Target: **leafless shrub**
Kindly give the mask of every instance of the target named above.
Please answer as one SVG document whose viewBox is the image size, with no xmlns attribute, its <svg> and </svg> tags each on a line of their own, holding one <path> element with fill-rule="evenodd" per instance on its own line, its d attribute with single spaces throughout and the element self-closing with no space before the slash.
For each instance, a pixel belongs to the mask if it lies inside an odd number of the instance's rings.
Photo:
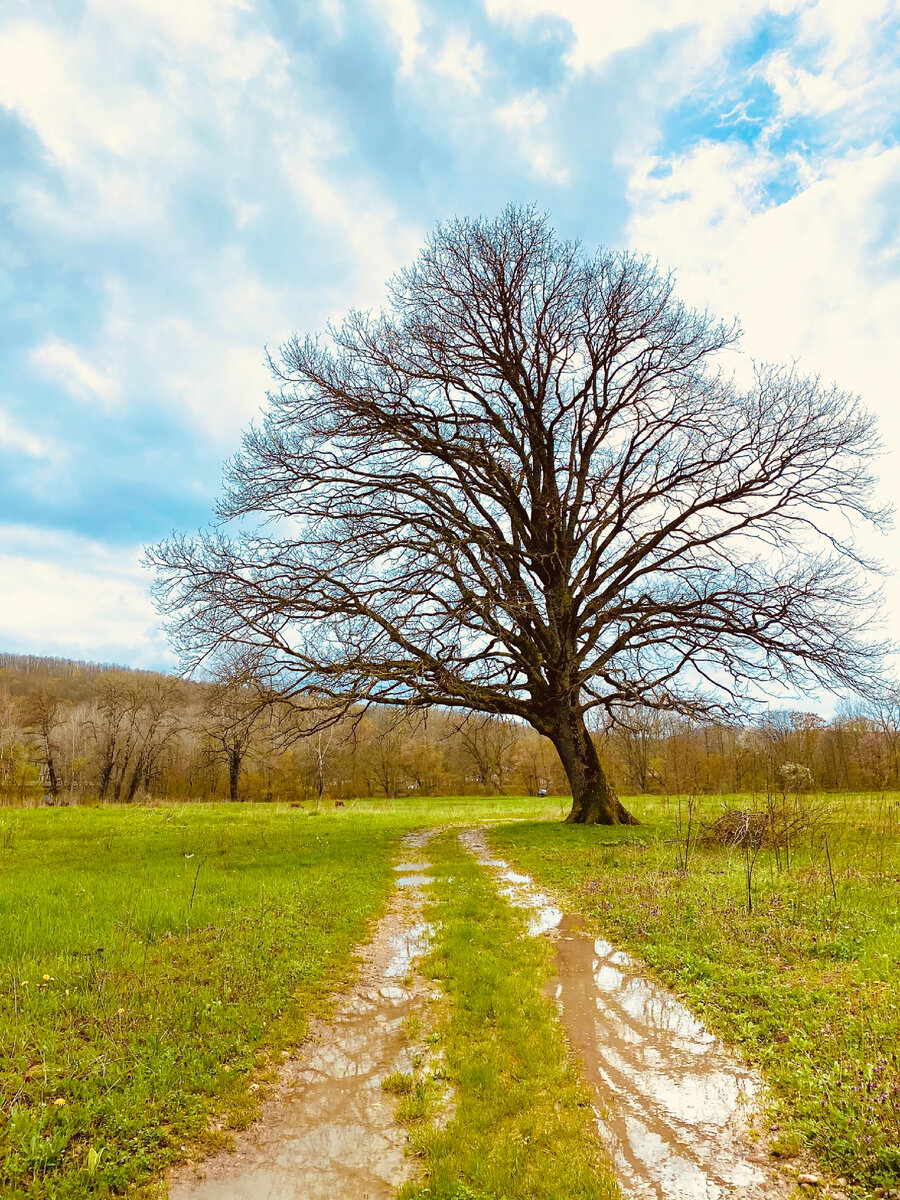
<svg viewBox="0 0 900 1200">
<path fill-rule="evenodd" d="M 701 844 L 759 849 L 790 850 L 804 844 L 809 844 L 822 829 L 828 817 L 829 809 L 825 801 L 796 793 L 792 795 L 771 795 L 766 798 L 766 808 L 755 809 L 726 808 L 718 819 L 707 825 L 701 839 Z"/>
<path fill-rule="evenodd" d="M 813 783 L 813 776 L 811 770 L 803 764 L 795 762 L 785 762 L 779 767 L 778 772 L 782 794 L 785 795 L 789 792 L 798 793 L 811 790 Z"/>
<path fill-rule="evenodd" d="M 707 826 L 700 840 L 703 845 L 712 845 L 759 848 L 765 844 L 769 829 L 767 812 L 732 808 L 727 808 L 718 819 Z"/>
</svg>

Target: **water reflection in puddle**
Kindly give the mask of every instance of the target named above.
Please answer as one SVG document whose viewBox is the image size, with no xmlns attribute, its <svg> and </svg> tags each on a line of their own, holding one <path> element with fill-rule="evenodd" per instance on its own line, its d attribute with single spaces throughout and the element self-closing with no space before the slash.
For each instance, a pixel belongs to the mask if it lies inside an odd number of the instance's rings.
<svg viewBox="0 0 900 1200">
<path fill-rule="evenodd" d="M 746 1120 L 759 1086 L 756 1076 L 729 1053 L 672 994 L 636 972 L 629 956 L 588 933 L 579 917 L 564 916 L 527 876 L 512 871 L 505 862 L 491 857 L 480 831 L 463 835 L 461 840 L 479 861 L 493 870 L 503 892 L 515 904 L 530 909 L 529 931 L 534 934 L 550 932 L 555 941 L 557 977 L 551 988 L 573 1049 L 579 1054 L 598 1102 L 598 1123 L 626 1195 L 637 1200 L 756 1200 L 781 1190 L 751 1158 L 752 1149 L 746 1138 Z"/>
<path fill-rule="evenodd" d="M 551 931 L 561 922 L 563 915 L 547 896 L 536 887 L 529 876 L 515 872 L 503 860 L 491 858 L 484 839 L 483 831 L 472 830 L 460 834 L 460 841 L 474 855 L 481 865 L 492 869 L 500 882 L 499 891 L 515 906 L 529 910 L 528 931 L 532 937 Z"/>
<path fill-rule="evenodd" d="M 389 939 L 394 953 L 383 973 L 385 978 L 402 978 L 408 974 L 415 959 L 424 955 L 429 948 L 433 932 L 433 925 L 427 922 L 421 922 Z"/>
<path fill-rule="evenodd" d="M 765 1196 L 767 1175 L 749 1160 L 745 1133 L 748 1108 L 759 1088 L 755 1075 L 734 1058 L 671 993 L 627 969 L 631 961 L 607 943 L 588 934 L 578 918 L 564 917 L 555 936 L 557 977 L 553 989 L 571 1044 L 583 1060 L 588 1078 L 605 1110 L 600 1122 L 626 1195 L 671 1200 L 718 1200 L 725 1197 Z"/>
</svg>

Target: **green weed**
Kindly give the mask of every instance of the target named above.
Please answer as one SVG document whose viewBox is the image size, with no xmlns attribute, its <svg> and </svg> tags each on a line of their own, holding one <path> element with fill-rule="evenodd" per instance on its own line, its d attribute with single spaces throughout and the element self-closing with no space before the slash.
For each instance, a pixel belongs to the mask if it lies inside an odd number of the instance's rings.
<svg viewBox="0 0 900 1200">
<path fill-rule="evenodd" d="M 384 1077 L 381 1082 L 382 1090 L 397 1095 L 404 1095 L 408 1094 L 413 1090 L 414 1078 L 412 1074 L 398 1071 L 390 1074 Z"/>
</svg>

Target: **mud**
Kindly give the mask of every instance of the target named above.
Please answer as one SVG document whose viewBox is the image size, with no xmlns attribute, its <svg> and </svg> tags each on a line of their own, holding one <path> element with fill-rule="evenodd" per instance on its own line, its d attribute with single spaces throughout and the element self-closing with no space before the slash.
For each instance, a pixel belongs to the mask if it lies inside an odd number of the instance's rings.
<svg viewBox="0 0 900 1200">
<path fill-rule="evenodd" d="M 760 1087 L 760 1079 L 708 1032 L 674 995 L 639 973 L 629 957 L 586 931 L 582 919 L 565 915 L 527 876 L 511 871 L 505 862 L 491 857 L 481 831 L 471 831 L 460 839 L 482 864 L 490 868 L 512 903 L 529 911 L 529 932 L 550 934 L 555 942 L 557 975 L 548 992 L 557 1002 L 571 1047 L 579 1055 L 596 1098 L 598 1127 L 617 1171 L 624 1194 L 634 1200 L 755 1200 L 783 1195 L 789 1190 L 749 1135 Z"/>
<path fill-rule="evenodd" d="M 349 994 L 340 1000 L 332 1020 L 314 1024 L 297 1057 L 285 1064 L 256 1124 L 235 1136 L 233 1150 L 216 1155 L 195 1168 L 178 1170 L 169 1179 L 169 1200 L 376 1200 L 394 1196 L 399 1185 L 414 1175 L 414 1161 L 405 1155 L 406 1133 L 394 1120 L 395 1097 L 382 1090 L 381 1079 L 395 1071 L 409 1072 L 413 1066 L 404 1020 L 422 1007 L 429 991 L 422 980 L 409 977 L 413 962 L 428 949 L 431 928 L 421 919 L 428 864 L 416 861 L 414 875 L 397 878 L 407 884 L 398 891 L 369 944 L 361 950 L 361 978 Z M 406 842 L 406 851 L 423 849 L 427 838 L 419 834 Z M 398 870 L 411 871 L 411 864 L 401 864 Z"/>
</svg>

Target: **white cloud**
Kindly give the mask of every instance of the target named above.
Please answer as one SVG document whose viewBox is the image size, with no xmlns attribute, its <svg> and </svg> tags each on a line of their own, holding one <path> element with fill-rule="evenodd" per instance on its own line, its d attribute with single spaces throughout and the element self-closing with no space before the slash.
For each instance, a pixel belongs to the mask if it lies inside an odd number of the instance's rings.
<svg viewBox="0 0 900 1200">
<path fill-rule="evenodd" d="M 414 69 L 423 49 L 421 41 L 422 25 L 419 4 L 414 0 L 370 0 L 373 7 L 385 20 L 399 45 L 400 53 L 400 75 L 410 75 Z"/>
<path fill-rule="evenodd" d="M 162 106 L 137 84 L 117 88 L 114 71 L 106 71 L 91 80 L 89 68 L 97 62 L 99 47 L 92 48 L 77 40 L 68 40 L 47 27 L 25 22 L 3 28 L 0 44 L 0 103 L 18 113 L 38 134 L 49 152 L 64 166 L 79 171 L 85 149 L 101 150 L 119 158 L 132 156 L 160 137 Z"/>
<path fill-rule="evenodd" d="M 880 149 L 821 163 L 815 176 L 787 201 L 774 204 L 766 188 L 784 171 L 783 160 L 736 143 L 702 143 L 684 155 L 663 161 L 650 159 L 631 177 L 629 195 L 632 208 L 627 241 L 678 268 L 680 291 L 696 303 L 708 303 L 727 314 L 739 311 L 755 356 L 786 358 L 800 354 L 807 369 L 821 371 L 847 388 L 868 392 L 890 417 L 895 405 L 890 349 L 900 320 L 900 243 L 883 210 L 888 197 L 900 187 L 900 148 Z"/>
<path fill-rule="evenodd" d="M 15 113 L 40 139 L 65 185 L 65 191 L 32 180 L 19 184 L 16 194 L 20 220 L 71 235 L 150 227 L 167 221 L 169 190 L 210 151 L 202 123 L 227 131 L 250 104 L 277 112 L 287 76 L 286 56 L 274 38 L 252 28 L 241 0 L 193 0 L 188 4 L 166 0 L 87 0 L 77 23 L 71 27 L 32 18 L 0 22 L 0 104 Z"/>
<path fill-rule="evenodd" d="M 645 49 L 628 91 L 628 102 L 618 114 L 621 130 L 620 158 L 625 161 L 658 142 L 658 116 L 686 96 L 702 96 L 706 88 L 712 93 L 726 78 L 728 51 L 773 16 L 794 18 L 793 40 L 743 72 L 745 82 L 755 73 L 768 81 L 780 107 L 769 132 L 776 133 L 787 119 L 800 116 L 830 120 L 844 138 L 873 139 L 892 127 L 900 96 L 900 74 L 895 51 L 895 34 L 889 22 L 897 17 L 896 0 L 861 0 L 851 5 L 845 0 L 657 0 L 634 0 L 624 6 L 578 0 L 486 0 L 488 15 L 525 33 L 529 24 L 538 18 L 555 17 L 568 23 L 574 36 L 567 62 L 576 73 L 604 68 L 620 53 Z M 732 70 L 731 82 L 740 81 L 740 75 Z"/>
<path fill-rule="evenodd" d="M 246 419 L 256 413 L 270 381 L 262 362 L 265 345 L 275 343 L 300 321 L 316 327 L 354 303 L 378 303 L 387 278 L 420 246 L 421 233 L 400 221 L 395 208 L 351 160 L 352 139 L 327 117 L 309 79 L 288 72 L 289 54 L 263 27 L 254 8 L 239 0 L 86 0 L 80 20 L 68 27 L 35 18 L 0 22 L 0 103 L 12 109 L 40 138 L 55 169 L 41 177 L 23 174 L 16 181 L 17 219 L 39 239 L 54 238 L 69 249 L 123 234 L 141 255 L 150 252 L 157 266 L 106 280 L 106 305 L 88 345 L 62 335 L 43 338 L 31 353 L 32 367 L 79 399 L 112 408 L 161 407 L 221 445 L 233 446 Z M 268 287 L 224 233 L 224 247 L 188 245 L 184 228 L 184 187 L 195 190 L 212 211 L 211 230 L 224 207 L 238 232 L 257 222 L 261 236 L 278 237 L 266 224 L 269 193 L 282 200 L 293 191 L 300 214 L 319 243 L 333 249 L 334 269 L 328 282 L 314 290 L 301 278 Z M 415 59 L 419 22 L 413 0 L 395 0 L 384 11 L 403 37 L 409 64 Z M 171 261 L 174 274 L 172 292 L 166 295 L 164 263 Z M 255 146 L 267 146 L 261 181 Z"/>
<path fill-rule="evenodd" d="M 440 55 L 434 62 L 434 71 L 453 80 L 464 90 L 476 95 L 481 91 L 482 81 L 487 71 L 483 46 L 472 43 L 465 33 L 453 33 L 447 37 Z"/>
<path fill-rule="evenodd" d="M 116 379 L 110 371 L 97 368 L 87 361 L 81 352 L 71 344 L 56 338 L 51 338 L 31 351 L 31 361 L 44 376 L 59 384 L 73 397 L 87 401 L 98 401 L 104 408 L 114 407 L 120 391 Z"/>
<path fill-rule="evenodd" d="M 485 0 L 490 18 L 520 27 L 542 17 L 556 17 L 569 23 L 575 39 L 568 61 L 576 69 L 596 68 L 621 52 L 636 48 L 656 36 L 689 29 L 692 34 L 690 61 L 685 65 L 694 72 L 699 62 L 710 62 L 721 46 L 743 38 L 762 15 L 799 15 L 801 43 L 818 47 L 831 71 L 878 50 L 872 43 L 874 30 L 891 14 L 897 15 L 894 0 L 860 0 L 851 5 L 845 0 L 711 0 L 630 0 L 629 4 L 587 3 L 582 0 Z"/>
<path fill-rule="evenodd" d="M 149 577 L 138 563 L 141 552 L 137 547 L 126 551 L 108 549 L 88 540 L 20 526 L 0 526 L 0 576 L 3 580 L 3 602 L 0 608 L 0 646 L 6 649 L 65 655 L 103 661 L 118 661 L 137 666 L 157 666 L 173 660 L 167 649 L 148 592 Z"/>
<path fill-rule="evenodd" d="M 64 457 L 62 449 L 53 439 L 40 436 L 22 425 L 0 409 L 0 448 L 35 459 L 51 462 L 58 462 Z"/>
<path fill-rule="evenodd" d="M 773 203 L 766 188 L 784 168 L 780 158 L 739 144 L 702 143 L 680 157 L 646 160 L 631 178 L 629 193 L 632 210 L 628 231 L 628 243 L 659 258 L 663 266 L 677 269 L 679 295 L 690 303 L 727 317 L 738 314 L 745 332 L 744 350 L 756 359 L 772 361 L 799 359 L 799 368 L 860 395 L 876 416 L 888 454 L 880 465 L 882 500 L 900 502 L 900 466 L 895 448 L 900 444 L 900 409 L 897 404 L 896 332 L 900 325 L 900 248 L 893 199 L 900 191 L 900 148 L 882 148 L 822 162 L 797 193 L 782 203 Z M 886 558 L 896 576 L 887 589 L 895 627 L 900 621 L 900 555 L 895 542 L 873 537 L 867 541 L 869 551 Z"/>
<path fill-rule="evenodd" d="M 894 0 L 863 0 L 851 6 L 843 0 L 821 0 L 802 9 L 795 44 L 770 56 L 762 72 L 778 98 L 778 122 L 795 117 L 829 120 L 839 137 L 872 140 L 892 126 L 900 96 L 900 74 L 893 37 L 881 27 L 896 11 Z"/>
<path fill-rule="evenodd" d="M 559 163 L 557 154 L 552 144 L 550 132 L 547 128 L 547 106 L 535 91 L 515 97 L 505 105 L 495 110 L 495 119 L 500 126 L 513 136 L 518 152 L 536 176 L 549 182 L 562 186 L 569 182 L 569 170 Z"/>
<path fill-rule="evenodd" d="M 691 50 L 691 66 L 695 68 L 697 56 L 708 61 L 723 42 L 742 35 L 761 11 L 787 12 L 796 9 L 803 0 L 716 0 L 632 0 L 624 5 L 605 2 L 586 3 L 582 0 L 486 0 L 487 12 L 493 19 L 520 26 L 541 17 L 557 17 L 569 23 L 576 38 L 568 62 L 576 71 L 598 67 L 619 53 L 638 47 L 653 36 L 685 28 L 694 29 Z"/>
<path fill-rule="evenodd" d="M 133 280 L 117 277 L 106 281 L 108 315 L 94 342 L 105 361 L 112 364 L 122 395 L 132 404 L 147 406 L 166 413 L 171 422 L 200 435 L 201 441 L 228 451 L 235 449 L 243 426 L 257 414 L 271 381 L 264 363 L 265 345 L 279 342 L 290 333 L 289 313 L 292 307 L 288 288 L 268 288 L 237 254 L 223 254 L 214 264 L 206 263 L 199 277 L 207 296 L 201 313 L 166 308 L 153 298 L 147 298 Z"/>
<path fill-rule="evenodd" d="M 192 0 L 188 5 L 181 0 L 90 0 L 90 8 L 101 22 L 118 22 L 124 19 L 132 30 L 143 40 L 162 37 L 188 51 L 217 49 L 228 43 L 230 32 L 241 13 L 247 10 L 247 5 L 241 0 Z"/>
<path fill-rule="evenodd" d="M 363 178 L 350 181 L 337 178 L 320 143 L 310 141 L 302 147 L 284 146 L 280 163 L 304 208 L 316 220 L 319 237 L 333 243 L 335 260 L 341 268 L 336 274 L 342 286 L 333 288 L 327 302 L 326 316 L 338 318 L 350 304 L 362 307 L 383 302 L 385 282 L 420 248 L 422 235 L 419 229 L 401 220 L 396 208 L 370 183 Z"/>
<path fill-rule="evenodd" d="M 535 92 L 518 96 L 506 105 L 498 109 L 496 115 L 499 122 L 507 128 L 529 132 L 536 126 L 541 124 L 546 120 L 547 112 L 546 105 Z"/>
</svg>

